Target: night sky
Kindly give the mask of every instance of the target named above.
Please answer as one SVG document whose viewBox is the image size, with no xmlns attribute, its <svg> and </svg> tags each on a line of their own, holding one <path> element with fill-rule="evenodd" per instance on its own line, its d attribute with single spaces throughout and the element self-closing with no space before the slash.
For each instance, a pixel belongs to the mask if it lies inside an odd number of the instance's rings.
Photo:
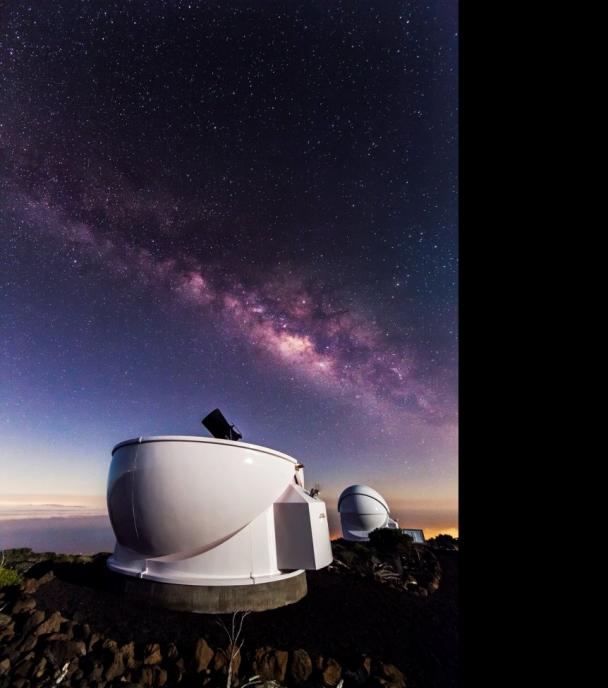
<svg viewBox="0 0 608 688">
<path fill-rule="evenodd" d="M 216 405 L 239 427 L 246 441 L 268 445 L 302 460 L 308 484 L 318 481 L 329 503 L 347 485 L 358 481 L 377 487 L 405 516 L 417 510 L 448 513 L 455 525 L 457 472 L 457 7 L 454 2 L 339 1 L 275 2 L 87 1 L 9 2 L 0 9 L 0 260 L 2 492 L 103 494 L 112 445 L 131 436 L 162 434 L 207 434 L 199 420 Z"/>
</svg>

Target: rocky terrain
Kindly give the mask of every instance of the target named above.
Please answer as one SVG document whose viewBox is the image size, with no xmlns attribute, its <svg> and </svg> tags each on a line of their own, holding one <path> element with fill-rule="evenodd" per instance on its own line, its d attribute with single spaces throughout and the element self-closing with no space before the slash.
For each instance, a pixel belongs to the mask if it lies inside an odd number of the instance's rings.
<svg viewBox="0 0 608 688">
<path fill-rule="evenodd" d="M 334 542 L 335 562 L 326 570 L 307 573 L 309 594 L 297 604 L 244 617 L 240 639 L 232 646 L 229 637 L 233 619 L 229 616 L 197 615 L 154 608 L 125 598 L 122 592 L 123 578 L 105 568 L 106 553 L 89 557 L 34 553 L 29 550 L 12 550 L 5 552 L 5 566 L 23 577 L 0 589 L 0 688 L 65 685 L 92 688 L 106 686 L 198 686 L 240 688 L 250 685 L 298 688 L 431 688 L 457 685 L 457 552 L 433 552 L 428 548 L 413 546 L 396 553 L 381 542 L 373 544 Z M 236 615 L 237 629 L 242 615 Z"/>
<path fill-rule="evenodd" d="M 370 543 L 350 542 L 342 539 L 332 542 L 334 561 L 329 567 L 329 571 L 339 574 L 366 578 L 380 584 L 387 585 L 411 594 L 425 596 L 435 593 L 440 586 L 442 570 L 436 555 L 431 548 L 421 545 L 416 545 L 391 538 L 390 530 L 388 542 Z M 395 535 L 400 535 L 394 531 Z"/>
</svg>

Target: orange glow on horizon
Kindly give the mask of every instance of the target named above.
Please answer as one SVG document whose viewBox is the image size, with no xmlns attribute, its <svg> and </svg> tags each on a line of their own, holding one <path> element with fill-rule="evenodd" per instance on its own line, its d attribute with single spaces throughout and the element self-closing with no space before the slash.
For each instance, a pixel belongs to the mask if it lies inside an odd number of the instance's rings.
<svg viewBox="0 0 608 688">
<path fill-rule="evenodd" d="M 458 527 L 446 526 L 448 527 L 438 527 L 422 528 L 424 535 L 427 540 L 440 534 L 446 534 L 456 538 L 459 538 L 459 531 Z M 331 529 L 330 536 L 331 540 L 336 540 L 341 538 L 342 534 L 340 530 Z"/>
</svg>

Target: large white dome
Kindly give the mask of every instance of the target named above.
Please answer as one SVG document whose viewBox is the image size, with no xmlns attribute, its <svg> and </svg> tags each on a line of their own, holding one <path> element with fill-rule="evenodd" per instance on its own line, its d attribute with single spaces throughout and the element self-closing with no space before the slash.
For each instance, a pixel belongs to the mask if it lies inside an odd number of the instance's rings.
<svg viewBox="0 0 608 688">
<path fill-rule="evenodd" d="M 324 502 L 304 491 L 302 465 L 292 457 L 269 448 L 230 440 L 182 436 L 140 437 L 122 442 L 113 448 L 107 488 L 108 511 L 117 542 L 115 553 L 107 560 L 110 568 L 128 575 L 163 583 L 202 586 L 238 586 L 285 580 L 307 569 L 319 569 L 332 562 L 332 554 Z"/>
<path fill-rule="evenodd" d="M 139 438 L 122 442 L 114 448 L 108 483 L 108 506 L 110 519 L 119 544 L 143 555 L 156 557 L 179 553 L 200 553 L 230 537 L 251 522 L 275 501 L 294 480 L 295 459 L 265 447 L 219 439 L 172 436 Z"/>
<path fill-rule="evenodd" d="M 340 515 L 343 537 L 348 540 L 356 540 L 365 541 L 369 539 L 369 533 L 378 528 L 396 528 L 398 524 L 389 517 L 390 510 L 387 502 L 377 491 L 367 485 L 352 485 L 344 490 L 341 494 L 338 501 L 338 510 Z"/>
</svg>

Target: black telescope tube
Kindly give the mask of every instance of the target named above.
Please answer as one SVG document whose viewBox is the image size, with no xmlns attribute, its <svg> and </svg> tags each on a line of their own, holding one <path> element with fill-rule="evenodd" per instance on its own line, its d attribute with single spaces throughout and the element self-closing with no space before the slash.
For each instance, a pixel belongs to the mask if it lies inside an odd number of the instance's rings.
<svg viewBox="0 0 608 688">
<path fill-rule="evenodd" d="M 235 441 L 242 439 L 242 435 L 235 427 L 229 423 L 218 408 L 217 408 L 212 411 L 201 421 L 204 427 L 210 432 L 213 437 L 220 439 L 225 439 Z"/>
</svg>

